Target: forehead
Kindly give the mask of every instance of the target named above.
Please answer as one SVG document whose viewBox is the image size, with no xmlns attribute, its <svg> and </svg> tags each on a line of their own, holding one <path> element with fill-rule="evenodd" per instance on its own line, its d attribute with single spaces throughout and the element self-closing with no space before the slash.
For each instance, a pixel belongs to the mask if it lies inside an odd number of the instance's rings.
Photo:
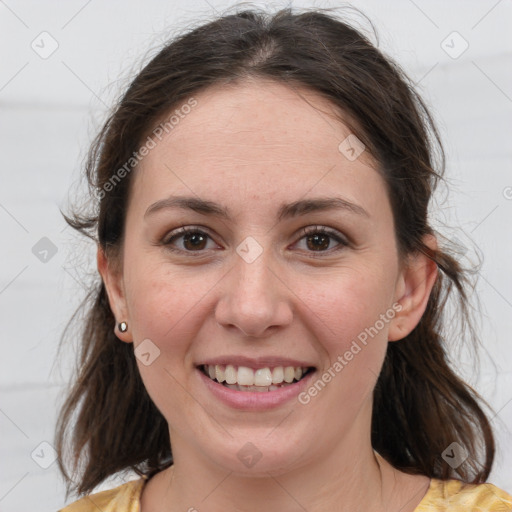
<svg viewBox="0 0 512 512">
<path fill-rule="evenodd" d="M 278 155 L 280 148 L 288 157 L 292 148 L 298 161 L 304 154 L 309 157 L 324 156 L 329 153 L 339 154 L 338 145 L 352 132 L 339 118 L 346 116 L 334 104 L 318 94 L 307 89 L 267 80 L 248 80 L 225 85 L 215 85 L 195 95 L 197 106 L 188 114 L 182 117 L 169 135 L 169 139 L 173 139 L 174 150 L 179 149 L 192 136 L 196 139 L 201 137 L 201 147 L 207 147 L 212 155 L 229 157 L 234 156 L 241 152 L 245 155 L 260 154 L 261 150 L 272 149 L 273 154 Z M 230 147 L 226 155 L 226 146 Z"/>
<path fill-rule="evenodd" d="M 352 135 L 350 129 L 340 119 L 341 112 L 326 99 L 304 88 L 298 89 L 271 81 L 253 80 L 235 84 L 214 86 L 193 95 L 196 105 L 179 116 L 179 120 L 170 131 L 142 161 L 136 173 L 134 190 L 143 204 L 164 194 L 181 192 L 215 200 L 219 195 L 233 201 L 238 197 L 252 200 L 282 202 L 292 196 L 306 196 L 309 189 L 313 195 L 331 195 L 338 190 L 348 199 L 354 200 L 365 191 L 368 197 L 384 192 L 383 182 L 370 155 L 365 151 L 355 160 L 349 159 L 340 147 Z"/>
</svg>

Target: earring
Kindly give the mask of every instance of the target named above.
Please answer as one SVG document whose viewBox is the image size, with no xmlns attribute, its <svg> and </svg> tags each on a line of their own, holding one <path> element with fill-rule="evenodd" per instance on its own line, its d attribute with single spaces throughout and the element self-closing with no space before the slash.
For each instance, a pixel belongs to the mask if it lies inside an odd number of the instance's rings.
<svg viewBox="0 0 512 512">
<path fill-rule="evenodd" d="M 123 333 L 127 331 L 128 330 L 128 326 L 126 322 L 123 321 L 118 324 L 118 327 L 119 331 Z"/>
</svg>

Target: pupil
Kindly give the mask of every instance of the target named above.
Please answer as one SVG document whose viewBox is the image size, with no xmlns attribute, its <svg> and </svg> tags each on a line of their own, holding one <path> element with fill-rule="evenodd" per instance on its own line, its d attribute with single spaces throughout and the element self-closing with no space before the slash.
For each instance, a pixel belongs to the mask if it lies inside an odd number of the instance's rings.
<svg viewBox="0 0 512 512">
<path fill-rule="evenodd" d="M 321 234 L 315 234 L 308 237 L 308 241 L 314 241 L 313 244 L 313 250 L 324 249 L 328 248 L 329 244 L 329 237 L 325 235 Z M 322 239 L 324 243 L 319 245 L 314 245 L 318 242 L 321 241 Z"/>
<path fill-rule="evenodd" d="M 187 243 L 192 242 L 192 247 L 197 249 L 198 248 L 203 248 L 199 246 L 205 241 L 205 237 L 201 234 L 200 234 L 194 233 L 196 234 L 191 234 L 185 235 L 185 241 L 184 239 L 185 247 Z"/>
</svg>

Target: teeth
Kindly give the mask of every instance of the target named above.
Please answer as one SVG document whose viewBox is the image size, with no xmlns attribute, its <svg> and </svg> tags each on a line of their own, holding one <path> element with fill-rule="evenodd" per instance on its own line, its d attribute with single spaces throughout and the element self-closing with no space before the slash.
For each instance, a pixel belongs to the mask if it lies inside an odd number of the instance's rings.
<svg viewBox="0 0 512 512">
<path fill-rule="evenodd" d="M 269 368 L 265 368 L 261 369 L 258 369 L 254 374 L 254 384 L 257 386 L 270 386 L 272 383 L 272 376 L 271 372 Z"/>
<path fill-rule="evenodd" d="M 237 367 L 233 365 L 204 365 L 204 371 L 212 380 L 216 380 L 220 383 L 225 382 L 225 386 L 234 389 L 248 391 L 271 391 L 288 384 L 301 379 L 308 368 L 296 367 L 291 366 L 285 367 L 276 367 L 272 369 L 268 367 L 254 370 L 243 366 Z"/>
<path fill-rule="evenodd" d="M 254 371 L 251 369 L 246 367 L 240 366 L 238 369 L 237 381 L 239 385 L 251 386 L 255 384 L 255 378 Z"/>
<path fill-rule="evenodd" d="M 225 376 L 224 367 L 222 366 L 217 365 L 213 368 L 215 368 L 215 376 L 216 380 L 220 383 L 224 382 L 225 378 Z"/>
<path fill-rule="evenodd" d="M 225 379 L 227 384 L 236 384 L 237 382 L 237 372 L 233 365 L 227 365 L 225 371 Z"/>
<path fill-rule="evenodd" d="M 288 383 L 290 383 L 294 380 L 295 376 L 295 368 L 293 367 L 286 367 L 284 370 L 284 381 Z"/>
<path fill-rule="evenodd" d="M 234 390 L 241 391 L 249 391 L 266 392 L 273 389 L 270 388 L 273 388 L 278 389 L 278 387 L 276 386 L 265 387 L 257 386 L 242 386 L 237 384 L 233 385 L 226 384 L 226 388 L 227 387 Z"/>
<path fill-rule="evenodd" d="M 284 380 L 284 372 L 283 367 L 277 367 L 273 369 L 272 376 L 272 383 L 275 384 L 279 384 L 283 382 Z"/>
</svg>

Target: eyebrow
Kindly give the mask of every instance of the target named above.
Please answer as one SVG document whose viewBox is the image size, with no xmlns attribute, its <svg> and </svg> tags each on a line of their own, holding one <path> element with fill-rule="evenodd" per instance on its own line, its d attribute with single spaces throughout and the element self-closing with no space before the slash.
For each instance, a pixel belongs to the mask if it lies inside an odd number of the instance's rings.
<svg viewBox="0 0 512 512">
<path fill-rule="evenodd" d="M 342 210 L 369 218 L 370 216 L 364 208 L 356 204 L 339 197 L 321 198 L 305 199 L 286 204 L 282 204 L 278 210 L 277 217 L 279 221 L 315 212 L 331 210 Z M 229 221 L 232 219 L 229 209 L 217 203 L 196 197 L 180 196 L 170 196 L 154 203 L 149 206 L 144 214 L 144 218 L 164 209 L 179 209 L 190 210 L 205 215 L 210 215 L 225 219 Z"/>
</svg>

